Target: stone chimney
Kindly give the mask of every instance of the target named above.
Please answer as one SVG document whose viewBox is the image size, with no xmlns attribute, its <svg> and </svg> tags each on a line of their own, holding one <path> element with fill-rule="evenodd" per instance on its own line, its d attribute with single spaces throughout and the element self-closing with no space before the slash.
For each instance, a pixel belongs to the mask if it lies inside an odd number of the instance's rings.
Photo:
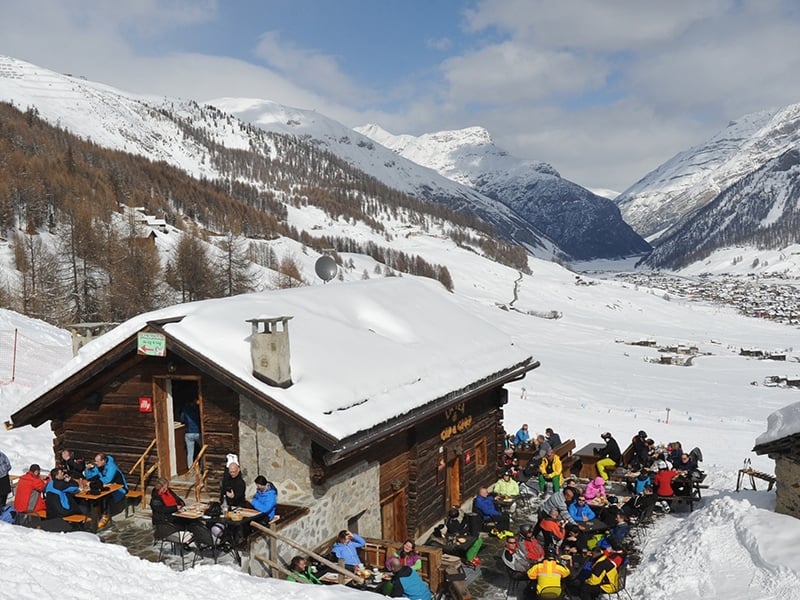
<svg viewBox="0 0 800 600">
<path fill-rule="evenodd" d="M 263 318 L 246 320 L 252 325 L 251 346 L 251 354 L 253 373 L 255 377 L 273 386 L 287 388 L 292 385 L 290 363 L 290 351 L 288 331 L 288 322 L 292 317 L 283 316 L 275 318 Z"/>
</svg>

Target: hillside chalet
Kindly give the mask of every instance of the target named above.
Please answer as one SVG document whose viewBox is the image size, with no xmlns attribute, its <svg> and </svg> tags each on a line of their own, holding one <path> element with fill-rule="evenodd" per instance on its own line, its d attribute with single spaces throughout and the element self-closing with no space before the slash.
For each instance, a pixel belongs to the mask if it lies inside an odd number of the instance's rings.
<svg viewBox="0 0 800 600">
<path fill-rule="evenodd" d="M 251 496 L 256 475 L 263 474 L 278 486 L 280 503 L 304 508 L 302 516 L 282 525 L 283 533 L 312 548 L 346 528 L 377 538 L 399 540 L 420 535 L 442 519 L 448 507 L 462 504 L 495 478 L 503 441 L 502 407 L 508 399 L 503 384 L 519 379 L 540 363 L 487 321 L 467 310 L 437 282 L 403 277 L 266 292 L 179 305 L 135 317 L 85 345 L 73 359 L 30 393 L 30 401 L 11 416 L 13 427 L 51 423 L 55 447 L 68 446 L 87 454 L 108 451 L 127 472 L 141 457 L 155 469 L 144 485 L 147 498 L 155 476 L 180 477 L 187 470 L 182 431 L 176 418 L 184 404 L 195 398 L 200 404 L 207 476 L 202 488 L 208 497 L 216 498 L 228 452 L 237 454 Z"/>
<path fill-rule="evenodd" d="M 773 413 L 768 418 L 768 424 L 767 431 L 757 438 L 753 451 L 760 455 L 766 454 L 775 461 L 776 497 L 776 512 L 800 518 L 800 402 L 796 402 Z"/>
</svg>

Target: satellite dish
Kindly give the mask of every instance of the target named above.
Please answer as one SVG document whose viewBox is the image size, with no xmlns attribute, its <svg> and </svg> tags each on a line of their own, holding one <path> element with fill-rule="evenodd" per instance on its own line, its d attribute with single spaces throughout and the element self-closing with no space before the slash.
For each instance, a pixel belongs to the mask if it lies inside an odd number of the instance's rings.
<svg viewBox="0 0 800 600">
<path fill-rule="evenodd" d="M 336 275 L 338 271 L 338 267 L 334 259 L 328 255 L 323 255 L 315 262 L 315 271 L 318 277 L 324 281 L 327 282 L 333 279 Z"/>
</svg>

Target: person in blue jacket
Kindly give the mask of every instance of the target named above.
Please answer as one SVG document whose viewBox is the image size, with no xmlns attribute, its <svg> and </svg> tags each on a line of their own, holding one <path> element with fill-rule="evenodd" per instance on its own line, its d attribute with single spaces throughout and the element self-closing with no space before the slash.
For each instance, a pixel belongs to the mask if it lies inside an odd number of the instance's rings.
<svg viewBox="0 0 800 600">
<path fill-rule="evenodd" d="M 521 428 L 517 432 L 514 438 L 514 443 L 515 447 L 520 448 L 530 445 L 530 436 L 527 424 L 523 424 Z"/>
<path fill-rule="evenodd" d="M 87 464 L 87 468 L 84 472 L 84 477 L 88 480 L 95 478 L 99 478 L 104 485 L 115 483 L 122 484 L 121 488 L 112 493 L 110 497 L 113 503 L 117 504 L 123 502 L 128 490 L 127 482 L 123 473 L 117 466 L 113 456 L 102 453 L 97 453 L 94 459 L 94 463 Z M 98 529 L 105 527 L 110 520 L 110 507 L 106 504 L 104 507 L 104 513 L 97 525 Z"/>
<path fill-rule="evenodd" d="M 333 554 L 339 559 L 343 560 L 346 568 L 353 570 L 362 563 L 358 553 L 358 548 L 363 547 L 366 543 L 364 538 L 347 530 L 341 530 L 337 537 L 337 541 L 333 544 L 332 549 Z"/>
<path fill-rule="evenodd" d="M 270 482 L 262 475 L 258 475 L 255 479 L 256 488 L 256 492 L 251 502 L 253 508 L 264 514 L 264 518 L 259 520 L 268 522 L 272 520 L 275 516 L 277 504 L 277 490 L 274 485 Z"/>
<path fill-rule="evenodd" d="M 82 514 L 83 512 L 72 496 L 80 490 L 76 482 L 67 480 L 66 475 L 60 468 L 53 468 L 50 473 L 50 479 L 45 488 L 45 499 L 47 515 L 47 519 L 54 519 L 76 514 Z"/>
<path fill-rule="evenodd" d="M 568 505 L 568 511 L 576 523 L 582 523 L 594 520 L 596 516 L 595 512 L 591 508 L 583 495 L 579 495 L 573 502 Z"/>
<path fill-rule="evenodd" d="M 403 597 L 413 600 L 432 600 L 432 595 L 430 590 L 418 573 L 408 566 L 404 565 L 398 557 L 392 557 L 389 562 L 389 567 L 393 575 L 391 597 Z"/>
<path fill-rule="evenodd" d="M 506 513 L 502 511 L 495 505 L 494 496 L 490 495 L 487 488 L 481 487 L 474 501 L 474 509 L 482 518 L 484 522 L 489 522 L 494 521 L 498 529 L 506 531 L 509 527 L 510 516 Z"/>
</svg>

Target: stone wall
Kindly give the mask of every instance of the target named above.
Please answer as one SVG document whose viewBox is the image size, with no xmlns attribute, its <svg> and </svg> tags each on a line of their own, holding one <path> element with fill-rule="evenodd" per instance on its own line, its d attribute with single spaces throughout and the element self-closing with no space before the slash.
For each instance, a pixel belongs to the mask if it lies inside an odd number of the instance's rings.
<svg viewBox="0 0 800 600">
<path fill-rule="evenodd" d="M 776 512 L 800 518 L 800 488 L 791 486 L 795 482 L 800 482 L 800 462 L 795 461 L 779 455 L 776 459 L 776 466 L 775 470 L 777 482 L 776 497 Z"/>
<path fill-rule="evenodd" d="M 245 398 L 240 398 L 240 461 L 248 486 L 248 497 L 255 492 L 254 477 L 261 473 L 277 486 L 279 503 L 308 507 L 309 513 L 279 530 L 280 534 L 310 549 L 314 549 L 348 527 L 348 520 L 357 519 L 356 532 L 366 537 L 381 537 L 380 499 L 379 495 L 380 467 L 377 462 L 360 462 L 346 472 L 331 478 L 322 486 L 313 486 L 310 481 L 311 439 L 295 426 L 278 420 L 276 416 Z M 243 560 L 243 569 L 255 575 L 266 575 L 265 569 L 251 556 L 259 554 L 270 556 L 267 544 L 260 538 L 251 549 L 249 561 Z M 278 542 L 278 553 L 283 564 L 287 566 L 293 555 L 302 553 L 287 544 Z"/>
</svg>

